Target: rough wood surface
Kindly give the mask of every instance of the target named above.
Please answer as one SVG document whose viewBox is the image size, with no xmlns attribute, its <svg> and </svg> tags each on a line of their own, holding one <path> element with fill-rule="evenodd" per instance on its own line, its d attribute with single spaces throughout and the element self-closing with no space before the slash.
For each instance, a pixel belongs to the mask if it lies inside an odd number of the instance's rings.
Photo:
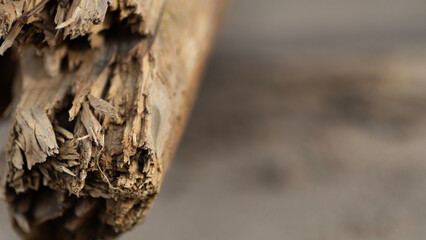
<svg viewBox="0 0 426 240">
<path fill-rule="evenodd" d="M 0 37 L 5 38 L 0 47 L 1 54 L 13 45 L 13 51 L 19 52 L 15 81 L 20 90 L 15 102 L 9 143 L 6 149 L 8 171 L 3 174 L 3 185 L 15 228 L 25 239 L 111 239 L 142 221 L 158 193 L 164 176 L 181 134 L 197 88 L 199 76 L 226 1 L 208 0 L 169 1 L 159 0 L 120 0 L 116 1 L 90 0 L 59 1 L 37 0 L 31 1 L 0 1 Z"/>
</svg>

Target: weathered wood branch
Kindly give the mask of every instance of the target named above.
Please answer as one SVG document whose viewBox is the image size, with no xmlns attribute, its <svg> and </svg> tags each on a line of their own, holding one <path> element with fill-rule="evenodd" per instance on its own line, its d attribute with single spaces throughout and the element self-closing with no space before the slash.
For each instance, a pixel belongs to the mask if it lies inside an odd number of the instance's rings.
<svg viewBox="0 0 426 240">
<path fill-rule="evenodd" d="M 225 5 L 226 0 L 168 0 L 86 0 L 61 1 L 36 0 L 0 1 L 0 36 L 4 39 L 0 48 L 0 54 L 13 45 L 14 50 L 20 52 L 15 80 L 20 89 L 14 109 L 9 143 L 6 149 L 7 161 L 2 183 L 16 230 L 24 239 L 111 239 L 142 221 L 158 193 L 163 179 L 182 132 L 197 89 L 199 77 Z"/>
</svg>

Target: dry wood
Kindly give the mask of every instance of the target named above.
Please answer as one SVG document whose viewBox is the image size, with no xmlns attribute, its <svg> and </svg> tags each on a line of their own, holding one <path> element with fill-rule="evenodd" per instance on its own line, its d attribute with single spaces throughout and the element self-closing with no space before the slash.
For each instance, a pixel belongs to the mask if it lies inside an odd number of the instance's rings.
<svg viewBox="0 0 426 240">
<path fill-rule="evenodd" d="M 19 52 L 15 82 L 20 88 L 12 117 L 11 135 L 6 151 L 8 170 L 1 177 L 15 228 L 25 239 L 111 239 L 142 221 L 158 193 L 163 179 L 180 137 L 197 88 L 199 76 L 226 1 L 222 0 L 169 0 L 87 0 L 34 0 L 0 1 L 0 37 L 5 38 L 0 47 L 0 54 L 14 44 L 13 50 Z"/>
</svg>

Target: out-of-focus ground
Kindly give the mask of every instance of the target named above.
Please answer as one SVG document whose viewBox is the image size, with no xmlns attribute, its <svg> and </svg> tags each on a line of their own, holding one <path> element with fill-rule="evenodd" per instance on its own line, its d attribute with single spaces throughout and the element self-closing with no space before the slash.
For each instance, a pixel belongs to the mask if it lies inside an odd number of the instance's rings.
<svg viewBox="0 0 426 240">
<path fill-rule="evenodd" d="M 361 1 L 339 0 L 236 0 L 206 71 L 204 83 L 187 130 L 159 197 L 144 225 L 123 236 L 123 240 L 149 239 L 200 240 L 230 239 L 234 240 L 283 239 L 312 240 L 356 239 L 417 240 L 426 237 L 426 19 L 424 0 L 379 0 Z M 4 205 L 0 209 L 0 240 L 17 240 L 10 229 Z M 2 136 L 8 132 L 3 123 Z"/>
</svg>

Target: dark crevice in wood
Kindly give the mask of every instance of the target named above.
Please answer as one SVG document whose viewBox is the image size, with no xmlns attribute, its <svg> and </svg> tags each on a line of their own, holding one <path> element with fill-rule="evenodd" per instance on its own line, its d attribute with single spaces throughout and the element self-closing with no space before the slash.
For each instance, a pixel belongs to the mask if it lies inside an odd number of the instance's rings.
<svg viewBox="0 0 426 240">
<path fill-rule="evenodd" d="M 0 56 L 0 115 L 4 113 L 4 112 L 11 102 L 13 97 L 12 90 L 13 81 L 15 77 L 17 68 L 17 55 L 15 49 L 8 49 L 3 56 Z"/>
</svg>

